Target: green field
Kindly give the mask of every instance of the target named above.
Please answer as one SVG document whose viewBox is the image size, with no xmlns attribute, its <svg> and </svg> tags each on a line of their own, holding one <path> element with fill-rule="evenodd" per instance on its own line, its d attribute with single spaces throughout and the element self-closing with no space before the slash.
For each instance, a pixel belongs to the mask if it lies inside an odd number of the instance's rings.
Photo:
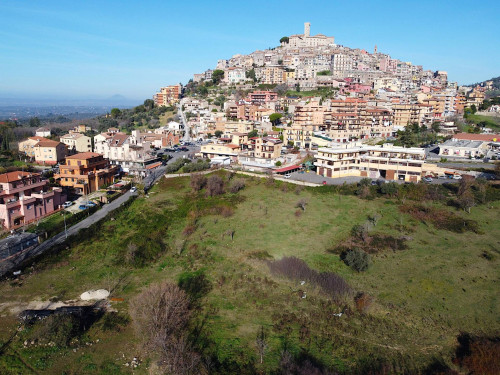
<svg viewBox="0 0 500 375">
<path fill-rule="evenodd" d="M 500 117 L 482 115 L 476 114 L 472 115 L 468 115 L 467 117 L 467 121 L 473 123 L 477 125 L 480 124 L 492 129 L 495 131 L 500 131 Z"/>
<path fill-rule="evenodd" d="M 421 197 L 414 193 L 388 198 L 373 194 L 364 200 L 350 193 L 354 189 L 326 187 L 300 189 L 291 184 L 245 176 L 246 187 L 238 192 L 208 198 L 203 191 L 192 193 L 189 178 L 164 179 L 145 197 L 141 197 L 78 241 L 39 262 L 19 281 L 8 280 L 0 282 L 0 347 L 16 334 L 17 322 L 14 314 L 32 301 L 63 301 L 75 299 L 87 289 L 106 288 L 119 300 L 111 303 L 121 320 L 119 324 L 107 324 L 108 313 L 79 337 L 79 341 L 67 347 L 23 345 L 24 340 L 30 340 L 31 328 L 22 329 L 0 353 L 0 374 L 31 373 L 102 374 L 132 373 L 125 363 L 138 356 L 143 362 L 133 373 L 146 374 L 154 364 L 154 357 L 142 353 L 128 314 L 128 302 L 149 284 L 164 280 L 178 281 L 202 273 L 208 282 L 198 300 L 190 326 L 195 349 L 211 362 L 211 373 L 277 373 L 284 350 L 296 358 L 307 358 L 338 373 L 418 373 L 437 362 L 451 366 L 459 332 L 496 336 L 500 333 L 500 304 L 498 290 L 500 255 L 499 200 L 473 206 L 470 214 L 447 205 L 453 190 L 442 189 L 447 198 L 425 203 L 432 212 L 448 213 L 459 220 L 478 222 L 477 233 L 460 228 L 436 229 L 436 225 L 401 212 L 401 205 L 414 206 Z M 318 272 L 333 272 L 343 277 L 355 291 L 353 295 L 334 301 L 310 283 L 301 284 L 271 273 L 267 262 L 286 256 L 297 256 Z M 369 232 L 371 237 L 385 236 L 377 252 L 371 253 L 372 265 L 365 272 L 356 272 L 343 263 L 336 248 L 350 240 L 353 226 L 366 224 L 368 218 L 377 216 L 377 223 Z M 262 365 L 257 354 L 256 337 L 261 326 L 266 331 L 268 345 Z M 359 291 L 370 295 L 373 303 L 363 311 L 357 310 L 353 298 Z M 402 238 L 407 242 L 405 250 L 392 250 L 392 241 Z M 299 200 L 307 202 L 305 211 L 296 207 Z M 226 181 L 230 176 L 219 172 Z"/>
</svg>

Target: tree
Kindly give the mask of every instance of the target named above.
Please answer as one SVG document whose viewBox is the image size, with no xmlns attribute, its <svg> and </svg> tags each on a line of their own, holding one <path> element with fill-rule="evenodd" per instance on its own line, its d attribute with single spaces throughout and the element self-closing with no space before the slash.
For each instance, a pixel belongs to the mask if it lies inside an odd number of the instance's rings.
<svg viewBox="0 0 500 375">
<path fill-rule="evenodd" d="M 176 285 L 169 282 L 164 282 L 157 284 L 153 284 L 131 301 L 130 311 L 136 331 L 143 340 L 144 347 L 158 355 L 160 364 L 168 373 L 177 374 L 186 374 L 193 373 L 200 363 L 200 356 L 194 352 L 187 338 L 187 327 L 191 314 L 189 307 L 189 299 L 184 291 Z"/>
<path fill-rule="evenodd" d="M 270 121 L 276 126 L 280 121 L 280 119 L 284 116 L 280 113 L 274 113 L 269 116 Z"/>
<path fill-rule="evenodd" d="M 370 256 L 365 251 L 357 249 L 352 249 L 354 250 L 349 250 L 342 254 L 342 259 L 344 263 L 356 271 L 360 272 L 364 271 L 369 268 L 370 264 Z"/>
<path fill-rule="evenodd" d="M 322 70 L 324 71 L 319 71 L 317 74 L 317 76 L 331 76 L 332 74 L 333 73 L 329 70 Z"/>
<path fill-rule="evenodd" d="M 275 166 L 279 167 L 280 166 L 282 165 L 281 161 L 277 161 L 275 164 Z"/>
<path fill-rule="evenodd" d="M 256 82 L 256 78 L 255 69 L 253 68 L 251 69 L 245 73 L 247 79 L 248 78 L 249 78 L 253 80 L 253 82 Z"/>
<path fill-rule="evenodd" d="M 222 135 L 224 133 L 220 130 L 216 130 L 215 132 L 215 136 L 216 138 L 220 138 Z"/>
<path fill-rule="evenodd" d="M 470 213 L 470 209 L 475 205 L 475 200 L 474 195 L 472 191 L 472 181 L 468 179 L 461 179 L 457 195 L 459 206 L 469 213 Z"/>
<path fill-rule="evenodd" d="M 248 134 L 248 138 L 257 137 L 258 133 L 259 132 L 255 129 L 251 131 Z"/>
<path fill-rule="evenodd" d="M 206 188 L 208 197 L 209 196 L 213 196 L 220 195 L 224 193 L 224 182 L 221 177 L 215 175 L 210 177 L 207 181 L 207 186 Z"/>
<path fill-rule="evenodd" d="M 38 117 L 34 117 L 30 118 L 29 122 L 29 126 L 32 127 L 40 127 L 41 123 Z"/>
<path fill-rule="evenodd" d="M 471 107 L 472 114 L 475 114 L 477 112 L 477 108 L 475 104 L 472 104 Z"/>
<path fill-rule="evenodd" d="M 433 122 L 431 126 L 432 131 L 436 133 L 439 133 L 440 129 L 440 123 L 438 122 Z"/>
<path fill-rule="evenodd" d="M 212 72 L 212 80 L 214 84 L 219 84 L 220 82 L 224 77 L 224 71 L 222 70 L 217 69 Z"/>
<path fill-rule="evenodd" d="M 268 346 L 267 341 L 267 336 L 264 330 L 264 326 L 261 326 L 259 331 L 257 335 L 256 342 L 257 350 L 260 357 L 260 362 L 262 365 L 263 361 L 263 358 L 267 349 Z"/>
<path fill-rule="evenodd" d="M 154 101 L 151 99 L 146 99 L 143 104 L 146 109 L 149 110 L 153 109 L 155 105 Z"/>
<path fill-rule="evenodd" d="M 280 39 L 280 44 L 284 43 L 287 44 L 289 43 L 289 37 L 285 36 Z"/>
<path fill-rule="evenodd" d="M 111 109 L 110 114 L 111 112 L 111 117 L 115 119 L 121 115 L 121 113 L 120 109 L 116 108 L 112 108 L 114 109 Z"/>
</svg>

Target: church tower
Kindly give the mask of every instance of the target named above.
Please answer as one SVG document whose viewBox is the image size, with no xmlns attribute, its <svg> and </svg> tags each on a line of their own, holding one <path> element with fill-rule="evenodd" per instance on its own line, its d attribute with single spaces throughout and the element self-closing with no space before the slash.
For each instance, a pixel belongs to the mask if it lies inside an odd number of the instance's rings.
<svg viewBox="0 0 500 375">
<path fill-rule="evenodd" d="M 304 37 L 309 37 L 310 35 L 310 24 L 311 23 L 307 22 L 305 23 L 304 24 Z"/>
<path fill-rule="evenodd" d="M 374 54 L 377 54 L 377 45 L 375 45 L 374 50 Z"/>
</svg>

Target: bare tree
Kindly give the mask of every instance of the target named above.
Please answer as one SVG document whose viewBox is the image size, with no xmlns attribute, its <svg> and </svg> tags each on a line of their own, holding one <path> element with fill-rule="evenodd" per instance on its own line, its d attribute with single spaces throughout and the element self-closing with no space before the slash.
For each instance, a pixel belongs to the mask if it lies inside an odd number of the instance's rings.
<svg viewBox="0 0 500 375">
<path fill-rule="evenodd" d="M 224 193 L 224 182 L 220 176 L 214 175 L 209 178 L 207 182 L 207 195 L 210 196 L 220 195 Z"/>
<path fill-rule="evenodd" d="M 256 344 L 259 356 L 260 356 L 260 362 L 262 365 L 263 361 L 263 358 L 266 352 L 268 347 L 267 340 L 267 336 L 264 330 L 264 326 L 261 326 L 256 339 Z"/>
<path fill-rule="evenodd" d="M 190 184 L 193 191 L 195 192 L 199 191 L 205 187 L 207 183 L 207 178 L 204 176 L 200 174 L 192 174 L 191 177 Z"/>
<path fill-rule="evenodd" d="M 189 307 L 189 300 L 185 292 L 176 285 L 169 282 L 153 284 L 131 301 L 130 312 L 133 319 L 135 328 L 139 336 L 143 338 L 145 349 L 150 350 L 159 356 L 159 363 L 169 374 L 186 374 L 199 373 L 200 357 L 192 348 L 187 338 L 187 327 L 191 314 Z"/>
</svg>

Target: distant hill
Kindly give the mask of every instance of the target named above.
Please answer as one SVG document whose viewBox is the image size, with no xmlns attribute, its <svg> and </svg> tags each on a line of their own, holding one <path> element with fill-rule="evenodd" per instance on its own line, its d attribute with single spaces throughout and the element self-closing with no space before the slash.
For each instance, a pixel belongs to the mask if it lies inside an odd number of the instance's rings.
<svg viewBox="0 0 500 375">
<path fill-rule="evenodd" d="M 483 86 L 487 85 L 486 84 L 486 82 L 493 81 L 493 86 L 494 90 L 500 90 L 500 76 L 493 78 L 480 82 L 469 85 L 467 86 L 473 87 L 478 85 Z"/>
</svg>

